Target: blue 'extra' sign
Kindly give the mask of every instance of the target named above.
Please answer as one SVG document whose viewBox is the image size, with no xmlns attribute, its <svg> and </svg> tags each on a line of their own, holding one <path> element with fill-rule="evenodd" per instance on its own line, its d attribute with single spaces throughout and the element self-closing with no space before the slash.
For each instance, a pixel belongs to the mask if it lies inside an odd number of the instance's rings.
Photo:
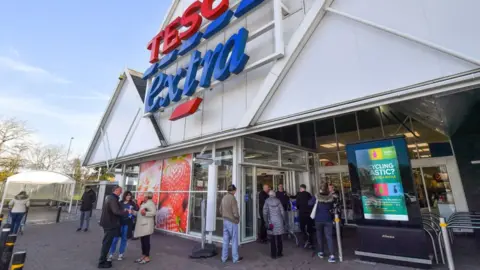
<svg viewBox="0 0 480 270">
<path fill-rule="evenodd" d="M 182 96 L 192 96 L 198 87 L 209 88 L 212 81 L 212 76 L 215 80 L 222 81 L 227 79 L 232 73 L 237 74 L 241 73 L 244 69 L 250 57 L 245 54 L 245 49 L 248 38 L 248 30 L 241 28 L 237 33 L 233 35 L 223 44 L 221 43 L 216 46 L 214 50 L 208 50 L 202 59 L 201 52 L 197 50 L 192 52 L 187 68 L 179 68 L 175 74 L 168 75 L 164 73 L 160 73 L 153 79 L 151 87 L 147 94 L 145 102 L 145 113 L 152 113 L 163 107 L 167 107 L 172 102 L 177 102 L 181 100 Z M 196 80 L 197 71 L 203 66 L 200 80 Z M 184 88 L 180 89 L 178 85 L 183 78 L 185 78 Z M 167 88 L 168 93 L 162 96 L 160 94 Z"/>
</svg>

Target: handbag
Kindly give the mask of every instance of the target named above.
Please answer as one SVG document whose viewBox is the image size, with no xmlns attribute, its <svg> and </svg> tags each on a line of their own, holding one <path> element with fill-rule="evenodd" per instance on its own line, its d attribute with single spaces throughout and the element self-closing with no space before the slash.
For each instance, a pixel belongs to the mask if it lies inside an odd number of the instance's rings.
<svg viewBox="0 0 480 270">
<path fill-rule="evenodd" d="M 316 202 L 311 213 L 310 217 L 311 219 L 315 219 L 316 213 L 318 202 L 318 200 L 316 200 Z"/>
</svg>

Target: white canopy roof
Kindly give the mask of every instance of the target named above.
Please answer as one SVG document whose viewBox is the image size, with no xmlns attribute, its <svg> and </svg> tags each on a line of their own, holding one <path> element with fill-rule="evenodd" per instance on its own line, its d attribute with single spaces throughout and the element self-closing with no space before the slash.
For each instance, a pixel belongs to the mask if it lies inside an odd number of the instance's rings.
<svg viewBox="0 0 480 270">
<path fill-rule="evenodd" d="M 33 184 L 41 185 L 56 184 L 73 184 L 76 182 L 74 179 L 67 175 L 55 172 L 45 171 L 27 171 L 29 172 L 24 172 L 16 174 L 8 178 L 7 179 L 7 183 L 12 183 Z"/>
</svg>

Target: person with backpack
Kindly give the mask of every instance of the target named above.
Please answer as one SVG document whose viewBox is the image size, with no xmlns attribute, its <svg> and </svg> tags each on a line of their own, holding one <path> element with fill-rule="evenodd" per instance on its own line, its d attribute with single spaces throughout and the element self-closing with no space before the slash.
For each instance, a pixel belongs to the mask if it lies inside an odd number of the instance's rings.
<svg viewBox="0 0 480 270">
<path fill-rule="evenodd" d="M 336 261 L 334 253 L 333 230 L 333 217 L 332 212 L 334 208 L 333 205 L 335 199 L 333 193 L 330 192 L 329 187 L 327 182 L 321 185 L 319 193 L 315 197 L 310 200 L 310 205 L 314 205 L 312 212 L 310 217 L 315 221 L 316 232 L 317 238 L 317 255 L 320 259 L 325 257 L 324 248 L 324 235 L 326 240 L 329 253 L 328 262 L 335 263 Z"/>
</svg>

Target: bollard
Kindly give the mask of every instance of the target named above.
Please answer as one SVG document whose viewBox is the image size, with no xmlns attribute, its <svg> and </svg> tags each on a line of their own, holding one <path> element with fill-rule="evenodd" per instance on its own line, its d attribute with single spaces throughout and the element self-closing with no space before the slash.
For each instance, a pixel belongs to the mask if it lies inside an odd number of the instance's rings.
<svg viewBox="0 0 480 270">
<path fill-rule="evenodd" d="M 201 232 L 202 236 L 201 243 L 201 248 L 203 249 L 205 248 L 206 234 L 206 201 L 204 198 L 201 202 Z"/>
<path fill-rule="evenodd" d="M 447 228 L 447 224 L 448 225 L 445 221 L 445 218 L 441 217 L 440 218 L 440 225 L 444 242 L 445 251 L 447 259 L 449 270 L 453 270 L 455 269 L 452 252 L 450 244 L 449 235 Z"/>
<path fill-rule="evenodd" d="M 26 251 L 18 251 L 20 252 L 15 252 L 12 257 L 12 259 L 11 270 L 23 270 L 24 265 L 26 260 Z"/>
<path fill-rule="evenodd" d="M 0 227 L 2 225 L 3 221 L 4 214 L 0 214 Z"/>
<path fill-rule="evenodd" d="M 60 221 L 60 217 L 62 209 L 62 206 L 58 206 L 57 212 L 56 223 L 59 223 Z"/>
<path fill-rule="evenodd" d="M 338 252 L 339 261 L 342 262 L 343 262 L 343 252 L 341 235 L 340 224 L 341 221 L 338 214 L 335 214 L 336 235 L 337 238 Z"/>
<path fill-rule="evenodd" d="M 4 246 L 4 248 L 0 258 L 0 270 L 8 270 L 8 268 L 10 264 L 12 256 L 15 243 L 17 238 L 17 234 L 12 234 L 8 236 Z"/>
<path fill-rule="evenodd" d="M 11 229 L 11 225 L 7 223 L 8 224 L 5 224 L 0 234 L 0 256 L 3 252 L 3 248 L 4 250 L 5 243 L 9 234 L 10 234 Z"/>
</svg>

